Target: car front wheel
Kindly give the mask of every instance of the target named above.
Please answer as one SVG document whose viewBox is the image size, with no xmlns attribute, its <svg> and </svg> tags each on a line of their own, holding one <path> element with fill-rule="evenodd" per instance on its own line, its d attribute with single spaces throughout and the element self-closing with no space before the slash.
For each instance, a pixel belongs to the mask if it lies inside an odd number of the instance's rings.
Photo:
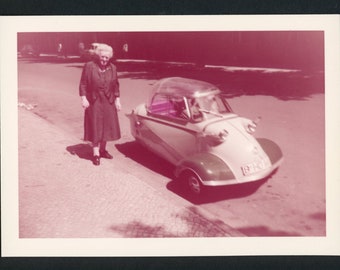
<svg viewBox="0 0 340 270">
<path fill-rule="evenodd" d="M 197 176 L 193 173 L 188 173 L 187 172 L 185 182 L 186 180 L 186 185 L 190 193 L 196 196 L 198 196 L 202 194 L 203 192 L 203 187 L 200 181 Z"/>
</svg>

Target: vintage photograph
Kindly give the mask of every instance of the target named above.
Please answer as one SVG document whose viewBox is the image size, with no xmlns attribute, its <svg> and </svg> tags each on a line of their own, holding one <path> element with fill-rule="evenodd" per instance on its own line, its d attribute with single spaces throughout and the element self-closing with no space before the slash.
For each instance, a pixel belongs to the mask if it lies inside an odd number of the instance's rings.
<svg viewBox="0 0 340 270">
<path fill-rule="evenodd" d="M 19 177 L 19 238 L 108 237 L 139 237 L 322 236 L 326 236 L 325 156 L 324 33 L 320 31 L 257 31 L 177 32 L 100 32 L 18 33 Z"/>
<path fill-rule="evenodd" d="M 322 239 L 329 236 L 329 222 L 326 169 L 326 31 L 319 29 L 270 29 L 162 30 L 105 30 L 16 31 L 17 139 L 18 163 L 17 179 L 18 204 L 17 233 L 18 241 L 31 240 L 105 239 L 111 241 L 130 239 L 188 239 L 194 243 L 198 239 L 256 239 L 257 243 L 265 239 L 308 239 L 315 237 Z"/>
</svg>

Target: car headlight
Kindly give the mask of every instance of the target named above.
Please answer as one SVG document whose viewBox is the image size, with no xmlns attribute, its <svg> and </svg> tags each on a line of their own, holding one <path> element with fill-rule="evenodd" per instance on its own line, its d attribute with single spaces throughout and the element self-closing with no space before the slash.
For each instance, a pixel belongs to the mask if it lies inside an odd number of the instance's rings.
<svg viewBox="0 0 340 270">
<path fill-rule="evenodd" d="M 258 117 L 254 120 L 252 120 L 246 119 L 244 126 L 245 126 L 245 130 L 250 134 L 252 134 L 256 131 L 257 125 L 261 119 L 261 117 Z"/>
<path fill-rule="evenodd" d="M 246 127 L 246 131 L 251 134 L 253 134 L 256 130 L 257 125 L 253 122 L 250 122 Z"/>
<path fill-rule="evenodd" d="M 218 136 L 220 139 L 222 143 L 225 139 L 226 139 L 229 134 L 227 130 L 225 129 L 219 133 Z"/>
</svg>

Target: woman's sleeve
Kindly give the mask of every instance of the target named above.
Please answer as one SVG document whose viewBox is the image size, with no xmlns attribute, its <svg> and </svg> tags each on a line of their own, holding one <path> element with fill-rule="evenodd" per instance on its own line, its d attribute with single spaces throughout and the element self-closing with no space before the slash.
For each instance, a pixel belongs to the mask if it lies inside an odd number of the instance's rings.
<svg viewBox="0 0 340 270">
<path fill-rule="evenodd" d="M 83 69 L 82 72 L 79 87 L 79 95 L 81 96 L 85 96 L 87 95 L 88 79 L 88 64 L 85 64 Z"/>
<path fill-rule="evenodd" d="M 120 90 L 118 78 L 116 80 L 115 93 L 114 91 L 115 97 L 120 97 Z"/>
<path fill-rule="evenodd" d="M 120 87 L 118 77 L 117 71 L 115 69 L 115 78 L 116 78 L 115 82 L 115 86 L 114 93 L 115 97 L 120 97 Z"/>
</svg>

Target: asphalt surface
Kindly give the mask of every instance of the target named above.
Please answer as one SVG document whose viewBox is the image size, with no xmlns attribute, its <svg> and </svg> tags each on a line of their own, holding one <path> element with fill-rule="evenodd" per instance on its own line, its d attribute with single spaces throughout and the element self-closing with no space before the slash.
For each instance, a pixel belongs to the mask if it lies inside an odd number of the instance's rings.
<svg viewBox="0 0 340 270">
<path fill-rule="evenodd" d="M 92 236 L 123 237 L 186 236 L 221 236 L 220 231 L 197 231 L 198 221 L 192 218 L 192 213 L 200 214 L 219 226 L 225 224 L 237 234 L 241 233 L 247 236 L 321 236 L 326 235 L 324 146 L 324 97 L 322 83 L 322 74 L 265 70 L 260 71 L 243 69 L 239 71 L 217 68 L 196 69 L 187 65 L 168 65 L 160 63 L 119 63 L 119 75 L 121 86 L 123 110 L 119 115 L 123 139 L 108 144 L 108 149 L 114 156 L 115 160 L 103 160 L 98 169 L 91 164 L 91 148 L 81 140 L 83 125 L 83 113 L 77 92 L 82 63 L 52 59 L 24 59 L 18 62 L 19 109 L 20 199 L 20 237 L 61 237 Z M 256 186 L 241 186 L 215 190 L 200 204 L 194 203 L 173 184 L 172 168 L 155 156 L 138 147 L 133 141 L 125 113 L 146 100 L 148 92 L 159 77 L 178 76 L 192 77 L 214 83 L 226 92 L 233 109 L 242 116 L 253 118 L 260 115 L 262 119 L 255 136 L 271 138 L 282 147 L 285 159 L 277 173 L 266 182 Z M 153 197 L 159 196 L 167 207 L 182 210 L 171 212 L 176 221 L 170 222 L 157 212 L 165 210 Z M 22 119 L 20 109 L 39 119 L 39 122 L 28 124 L 29 130 L 24 130 L 26 123 Z M 48 128 L 59 131 L 65 139 L 60 141 L 58 136 L 40 138 Z M 171 229 L 178 221 L 186 222 L 186 229 L 176 233 Z M 73 158 L 64 163 L 52 162 L 50 155 L 54 158 Z M 125 185 L 130 185 L 130 192 L 119 192 Z M 26 141 L 34 150 L 30 150 L 20 146 Z M 136 208 L 136 218 L 131 214 L 130 205 Z M 139 226 L 149 232 L 141 236 Z M 150 189 L 141 193 L 141 186 Z M 130 214 L 130 222 L 123 219 Z M 72 170 L 64 175 L 70 165 Z M 144 198 L 137 202 L 138 195 Z M 44 197 L 48 189 L 50 196 Z M 38 203 L 45 200 L 44 206 Z M 69 227 L 63 232 L 64 225 Z M 36 185 L 29 182 L 43 183 Z M 40 230 L 41 226 L 49 229 Z"/>
</svg>

